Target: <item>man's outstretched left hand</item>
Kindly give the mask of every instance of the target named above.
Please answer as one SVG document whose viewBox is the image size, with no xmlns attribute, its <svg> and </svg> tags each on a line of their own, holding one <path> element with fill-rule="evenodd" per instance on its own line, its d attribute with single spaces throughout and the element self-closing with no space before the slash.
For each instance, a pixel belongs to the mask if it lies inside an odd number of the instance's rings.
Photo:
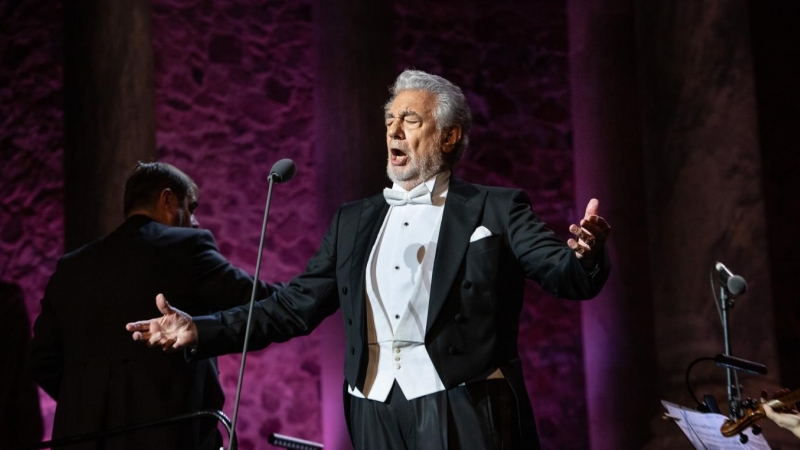
<svg viewBox="0 0 800 450">
<path fill-rule="evenodd" d="M 599 207 L 599 201 L 593 198 L 589 202 L 586 208 L 585 215 L 579 225 L 573 224 L 569 227 L 570 232 L 575 235 L 575 238 L 570 238 L 567 242 L 568 246 L 575 251 L 576 255 L 584 267 L 591 268 L 595 266 L 596 262 L 596 258 L 603 248 L 610 233 L 611 227 L 602 217 L 598 215 Z"/>
</svg>

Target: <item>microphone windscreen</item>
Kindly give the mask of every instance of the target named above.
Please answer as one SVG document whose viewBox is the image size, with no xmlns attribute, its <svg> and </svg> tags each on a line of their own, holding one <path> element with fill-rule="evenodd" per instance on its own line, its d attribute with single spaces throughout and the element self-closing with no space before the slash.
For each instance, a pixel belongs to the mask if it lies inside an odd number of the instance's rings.
<svg viewBox="0 0 800 450">
<path fill-rule="evenodd" d="M 297 171 L 295 163 L 290 159 L 281 159 L 274 164 L 270 172 L 270 176 L 278 183 L 282 183 L 288 181 L 294 177 Z"/>
<path fill-rule="evenodd" d="M 732 295 L 739 295 L 743 293 L 747 290 L 747 284 L 744 278 L 740 276 L 735 275 L 727 279 L 727 287 L 729 291 Z"/>
<path fill-rule="evenodd" d="M 717 262 L 714 269 L 718 272 L 720 281 L 732 295 L 739 295 L 745 292 L 747 288 L 747 283 L 743 277 L 733 274 L 726 266 L 719 262 Z"/>
</svg>

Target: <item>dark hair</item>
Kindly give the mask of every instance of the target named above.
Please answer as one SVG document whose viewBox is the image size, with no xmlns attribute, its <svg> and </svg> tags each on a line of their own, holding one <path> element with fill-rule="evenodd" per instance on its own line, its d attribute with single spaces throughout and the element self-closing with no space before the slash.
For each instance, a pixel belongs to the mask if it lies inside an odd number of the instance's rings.
<svg viewBox="0 0 800 450">
<path fill-rule="evenodd" d="M 162 162 L 154 162 L 148 163 L 138 162 L 127 179 L 125 186 L 124 201 L 124 213 L 127 217 L 131 211 L 141 208 L 151 208 L 155 206 L 162 191 L 168 188 L 176 195 L 179 201 L 183 201 L 189 190 L 196 186 L 190 177 L 172 165 Z"/>
</svg>

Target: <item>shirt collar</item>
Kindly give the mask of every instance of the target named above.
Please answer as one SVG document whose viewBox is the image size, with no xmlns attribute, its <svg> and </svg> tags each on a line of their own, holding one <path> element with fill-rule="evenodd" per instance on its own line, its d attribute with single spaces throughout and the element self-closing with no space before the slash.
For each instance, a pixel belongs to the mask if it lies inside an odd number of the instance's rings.
<svg viewBox="0 0 800 450">
<path fill-rule="evenodd" d="M 432 198 L 436 199 L 437 198 L 446 196 L 447 191 L 448 191 L 451 174 L 451 170 L 445 170 L 438 173 L 427 180 L 424 183 L 432 194 Z M 397 183 L 393 183 L 392 189 L 400 191 L 407 192 L 402 186 Z"/>
</svg>

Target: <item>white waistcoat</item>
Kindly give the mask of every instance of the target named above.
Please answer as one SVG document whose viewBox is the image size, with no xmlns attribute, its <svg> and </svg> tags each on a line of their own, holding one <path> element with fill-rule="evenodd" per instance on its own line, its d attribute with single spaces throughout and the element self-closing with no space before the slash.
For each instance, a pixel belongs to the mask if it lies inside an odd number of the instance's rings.
<svg viewBox="0 0 800 450">
<path fill-rule="evenodd" d="M 433 193 L 433 205 L 420 205 L 412 204 L 390 208 L 368 260 L 366 277 L 368 342 L 369 360 L 363 393 L 353 388 L 348 391 L 353 395 L 379 401 L 385 401 L 395 379 L 408 400 L 444 390 L 444 386 L 424 345 L 433 268 L 444 203 L 449 180 L 449 172 L 445 172 L 425 182 Z"/>
</svg>

